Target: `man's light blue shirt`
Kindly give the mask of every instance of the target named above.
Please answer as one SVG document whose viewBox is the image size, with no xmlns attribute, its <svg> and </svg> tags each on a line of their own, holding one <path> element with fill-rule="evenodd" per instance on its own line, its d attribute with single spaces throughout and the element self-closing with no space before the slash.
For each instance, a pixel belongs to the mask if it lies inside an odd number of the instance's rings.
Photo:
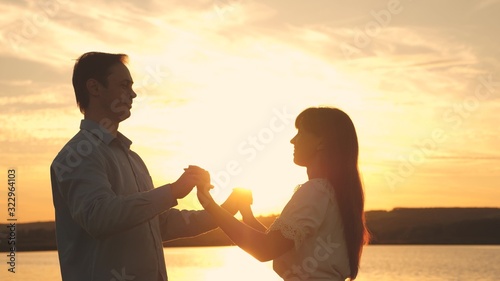
<svg viewBox="0 0 500 281">
<path fill-rule="evenodd" d="M 155 189 L 146 166 L 138 154 L 130 150 L 131 141 L 119 132 L 116 137 L 94 121 L 82 119 L 80 130 L 63 148 L 55 158 L 50 168 L 53 198 L 55 210 L 57 244 L 63 281 L 99 281 L 128 280 L 147 281 L 168 280 L 166 270 L 162 242 L 176 238 L 194 236 L 208 231 L 216 227 L 209 214 L 204 211 L 191 211 L 172 209 L 178 203 L 172 195 L 170 184 Z"/>
</svg>

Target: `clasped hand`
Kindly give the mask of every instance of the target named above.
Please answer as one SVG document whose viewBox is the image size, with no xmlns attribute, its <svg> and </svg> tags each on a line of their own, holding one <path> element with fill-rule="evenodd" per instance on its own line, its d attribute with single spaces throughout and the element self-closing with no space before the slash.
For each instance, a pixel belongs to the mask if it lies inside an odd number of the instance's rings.
<svg viewBox="0 0 500 281">
<path fill-rule="evenodd" d="M 194 184 L 197 186 L 197 196 L 200 203 L 207 210 L 216 203 L 210 193 L 210 191 L 213 187 L 210 182 L 210 174 L 205 170 L 197 166 L 189 166 L 184 172 L 191 175 L 195 180 Z M 221 204 L 221 207 L 234 216 L 239 210 L 243 217 L 244 216 L 252 214 L 250 205 L 253 203 L 252 191 L 241 188 L 234 188 L 232 192 L 225 202 Z"/>
<path fill-rule="evenodd" d="M 197 166 L 189 166 L 179 178 L 178 180 L 171 184 L 171 188 L 173 196 L 177 199 L 183 198 L 192 191 L 195 186 L 201 186 L 207 183 L 210 184 L 210 174 L 205 170 Z"/>
</svg>

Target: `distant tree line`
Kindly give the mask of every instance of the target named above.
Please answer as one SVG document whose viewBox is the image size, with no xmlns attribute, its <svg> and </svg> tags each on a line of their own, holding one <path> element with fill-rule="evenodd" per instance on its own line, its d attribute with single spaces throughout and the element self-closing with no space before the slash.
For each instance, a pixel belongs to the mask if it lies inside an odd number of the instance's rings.
<svg viewBox="0 0 500 281">
<path fill-rule="evenodd" d="M 417 209 L 398 208 L 389 212 L 381 211 L 375 211 L 367 212 L 367 224 L 372 236 L 371 244 L 496 244 L 500 244 L 500 209 L 496 208 L 439 208 Z"/>
<path fill-rule="evenodd" d="M 366 213 L 368 227 L 372 236 L 371 244 L 489 244 L 500 245 L 500 208 L 397 208 L 390 211 L 370 211 Z M 38 223 L 17 224 L 16 241 L 17 251 L 33 251 L 56 250 L 55 227 L 54 222 L 42 222 Z M 176 240 L 164 243 L 165 247 L 188 246 L 213 246 L 232 245 L 232 241 L 219 229 L 218 229 L 196 237 Z M 7 225 L 3 224 L 0 227 L 0 252 L 6 252 L 9 246 L 5 237 L 7 232 Z M 274 221 L 275 216 L 259 217 L 263 224 L 268 226 Z"/>
</svg>

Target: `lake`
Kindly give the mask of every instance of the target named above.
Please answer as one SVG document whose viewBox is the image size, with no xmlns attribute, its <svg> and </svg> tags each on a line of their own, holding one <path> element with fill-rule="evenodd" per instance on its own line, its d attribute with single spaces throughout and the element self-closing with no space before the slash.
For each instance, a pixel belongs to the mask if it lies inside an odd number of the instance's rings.
<svg viewBox="0 0 500 281">
<path fill-rule="evenodd" d="M 360 273 L 356 281 L 463 281 L 467 280 L 482 281 L 500 281 L 500 246 L 489 246 L 401 245 L 371 245 L 365 248 L 362 260 Z M 237 247 L 182 247 L 178 248 L 164 248 L 168 271 L 170 281 L 211 281 L 215 280 L 262 281 L 277 281 L 281 280 L 272 269 L 272 262 L 260 263 Z M 47 280 L 54 281 L 61 280 L 56 250 L 44 252 L 17 252 L 16 274 L 7 273 L 7 266 L 5 262 L 5 253 L 0 253 L 3 257 L 0 267 L 0 280 L 27 281 L 39 280 L 43 281 Z"/>
</svg>

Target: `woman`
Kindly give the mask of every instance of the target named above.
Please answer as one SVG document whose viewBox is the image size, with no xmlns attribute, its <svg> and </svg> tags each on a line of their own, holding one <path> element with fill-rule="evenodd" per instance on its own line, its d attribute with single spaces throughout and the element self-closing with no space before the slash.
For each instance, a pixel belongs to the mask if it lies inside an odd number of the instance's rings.
<svg viewBox="0 0 500 281">
<path fill-rule="evenodd" d="M 273 260 L 273 269 L 285 280 L 335 280 L 356 279 L 363 245 L 368 242 L 369 236 L 364 221 L 364 195 L 357 167 L 358 153 L 358 143 L 355 128 L 348 115 L 339 109 L 322 107 L 323 108 L 309 108 L 300 113 L 295 122 L 298 133 L 291 141 L 294 146 L 294 161 L 297 165 L 306 167 L 309 179 L 305 184 L 300 185 L 275 222 L 267 229 L 255 219 L 249 206 L 240 210 L 244 223 L 240 222 L 215 203 L 207 188 L 198 187 L 198 198 L 204 207 L 213 217 L 216 222 L 234 243 L 260 261 Z"/>
</svg>

